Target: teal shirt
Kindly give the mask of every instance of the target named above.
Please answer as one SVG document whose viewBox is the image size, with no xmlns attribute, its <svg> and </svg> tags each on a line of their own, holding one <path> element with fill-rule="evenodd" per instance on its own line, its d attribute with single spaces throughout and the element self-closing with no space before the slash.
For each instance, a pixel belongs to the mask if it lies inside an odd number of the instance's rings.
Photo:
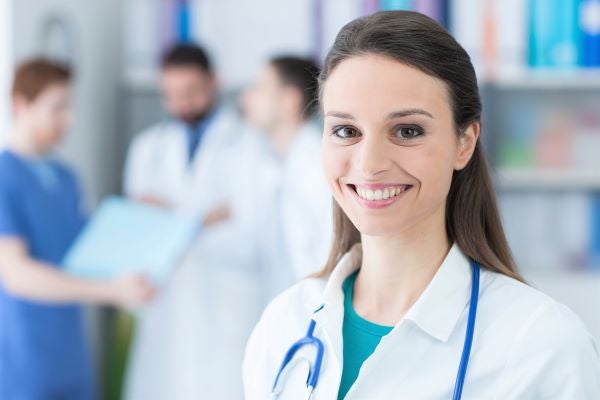
<svg viewBox="0 0 600 400">
<path fill-rule="evenodd" d="M 342 376 L 338 396 L 338 400 L 343 399 L 357 378 L 360 369 L 363 363 L 374 351 L 383 336 L 387 335 L 391 331 L 393 327 L 384 326 L 372 323 L 359 316 L 355 311 L 352 304 L 353 290 L 355 280 L 358 272 L 355 272 L 345 280 L 342 286 L 344 293 L 344 310 L 343 333 L 343 363 Z"/>
</svg>

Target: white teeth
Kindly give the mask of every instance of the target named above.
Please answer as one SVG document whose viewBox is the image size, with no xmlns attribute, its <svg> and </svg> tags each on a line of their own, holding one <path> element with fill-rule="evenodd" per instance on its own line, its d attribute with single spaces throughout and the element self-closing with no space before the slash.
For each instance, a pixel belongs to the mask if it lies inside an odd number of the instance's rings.
<svg viewBox="0 0 600 400">
<path fill-rule="evenodd" d="M 386 200 L 394 197 L 407 190 L 411 186 L 405 185 L 400 186 L 384 188 L 382 191 L 381 189 L 375 190 L 365 189 L 367 188 L 355 187 L 356 191 L 360 197 L 367 200 L 372 201 Z"/>
</svg>

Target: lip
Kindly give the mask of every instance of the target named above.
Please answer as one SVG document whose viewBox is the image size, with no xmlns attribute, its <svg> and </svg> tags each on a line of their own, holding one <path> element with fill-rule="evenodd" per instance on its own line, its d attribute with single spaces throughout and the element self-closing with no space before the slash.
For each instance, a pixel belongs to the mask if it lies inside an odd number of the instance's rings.
<svg viewBox="0 0 600 400">
<path fill-rule="evenodd" d="M 356 186 L 372 190 L 382 189 L 397 186 L 401 186 L 406 184 L 361 184 L 357 185 L 351 184 L 346 184 L 346 186 L 350 191 L 357 202 L 362 206 L 368 209 L 380 209 L 388 207 L 395 203 L 404 197 L 405 193 L 409 192 L 413 187 L 413 185 L 408 185 L 409 187 L 398 195 L 388 199 L 376 200 L 368 200 L 363 198 L 359 196 L 355 189 Z"/>
</svg>

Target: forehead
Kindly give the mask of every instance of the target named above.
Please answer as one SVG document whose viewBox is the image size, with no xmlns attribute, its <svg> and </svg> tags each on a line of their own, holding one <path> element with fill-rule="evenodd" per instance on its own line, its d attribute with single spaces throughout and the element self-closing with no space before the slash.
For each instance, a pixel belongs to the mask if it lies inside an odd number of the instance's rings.
<svg viewBox="0 0 600 400">
<path fill-rule="evenodd" d="M 334 68 L 324 85 L 322 98 L 324 111 L 337 111 L 350 113 L 357 116 L 363 115 L 385 114 L 402 109 L 411 108 L 418 108 L 426 110 L 434 115 L 450 112 L 448 91 L 444 82 L 437 78 L 427 74 L 416 68 L 402 63 L 389 57 L 378 55 L 361 55 L 346 59 Z"/>
<path fill-rule="evenodd" d="M 181 65 L 183 66 L 171 66 L 163 69 L 162 73 L 162 77 L 164 81 L 188 80 L 204 80 L 210 78 L 210 74 L 206 72 L 195 66 Z"/>
<path fill-rule="evenodd" d="M 276 84 L 280 82 L 278 71 L 276 69 L 273 65 L 269 63 L 264 66 L 260 72 L 258 76 L 258 81 L 267 84 Z"/>
<path fill-rule="evenodd" d="M 61 100 L 71 95 L 71 87 L 69 83 L 65 82 L 60 83 L 56 82 L 49 85 L 43 89 L 34 101 L 35 103 L 39 100 L 43 101 L 54 100 Z"/>
</svg>

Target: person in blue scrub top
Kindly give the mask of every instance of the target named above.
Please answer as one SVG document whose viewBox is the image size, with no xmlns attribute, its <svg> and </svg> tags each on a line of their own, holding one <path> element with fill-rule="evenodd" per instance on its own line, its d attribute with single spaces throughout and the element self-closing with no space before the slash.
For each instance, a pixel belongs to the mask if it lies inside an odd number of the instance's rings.
<svg viewBox="0 0 600 400">
<path fill-rule="evenodd" d="M 60 263 L 67 250 L 82 228 L 86 220 L 79 183 L 73 171 L 62 163 L 49 156 L 63 136 L 71 121 L 70 92 L 71 73 L 68 67 L 43 59 L 36 59 L 21 64 L 16 71 L 12 91 L 14 126 L 8 137 L 8 145 L 0 154 L 0 400 L 85 400 L 95 398 L 94 379 L 84 331 L 83 316 L 79 303 L 108 304 L 132 309 L 147 302 L 153 296 L 153 289 L 142 276 L 126 276 L 107 281 L 91 281 L 74 278 L 61 271 Z"/>
</svg>

